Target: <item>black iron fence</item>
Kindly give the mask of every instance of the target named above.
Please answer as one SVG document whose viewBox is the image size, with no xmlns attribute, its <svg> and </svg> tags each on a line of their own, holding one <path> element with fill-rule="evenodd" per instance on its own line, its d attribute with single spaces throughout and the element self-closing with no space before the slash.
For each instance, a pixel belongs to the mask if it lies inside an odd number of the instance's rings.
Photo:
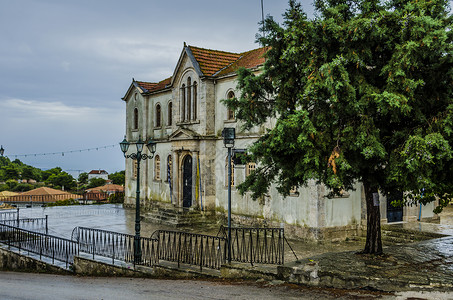
<svg viewBox="0 0 453 300">
<path fill-rule="evenodd" d="M 19 209 L 18 207 L 16 211 L 4 211 L 0 212 L 0 222 L 7 220 L 18 220 L 19 218 Z"/>
<path fill-rule="evenodd" d="M 48 217 L 46 214 L 46 217 L 42 218 L 27 218 L 19 219 L 5 220 L 1 220 L 0 223 L 12 226 L 31 231 L 36 232 L 47 234 L 48 234 Z"/>
<path fill-rule="evenodd" d="M 284 245 L 286 241 L 283 228 L 257 228 L 231 227 L 231 259 L 234 261 L 255 264 L 253 263 L 270 264 L 276 264 L 280 265 L 284 263 Z M 227 237 L 228 235 L 228 227 L 221 226 L 218 236 Z"/>
<path fill-rule="evenodd" d="M 78 243 L 70 240 L 42 233 L 27 230 L 1 223 L 0 224 L 0 242 L 10 246 L 15 247 L 20 251 L 24 250 L 38 255 L 42 260 L 42 256 L 50 258 L 54 264 L 56 259 L 63 262 L 66 264 L 66 268 L 73 263 L 74 256 L 78 256 L 79 250 Z"/>
<path fill-rule="evenodd" d="M 164 260 L 173 262 L 177 262 L 179 268 L 181 263 L 199 266 L 201 271 L 203 267 L 215 269 L 220 269 L 221 265 L 225 263 L 226 239 L 222 237 L 183 232 L 179 231 L 163 230 L 156 230 L 151 237 L 159 240 L 158 255 L 159 260 Z"/>
<path fill-rule="evenodd" d="M 95 255 L 111 258 L 113 263 L 117 260 L 130 263 L 134 263 L 134 236 L 132 235 L 97 229 L 82 227 L 76 227 L 73 231 L 72 236 L 72 240 L 78 242 L 80 251 L 85 253 L 92 254 L 94 259 Z M 156 239 L 141 237 L 140 239 L 142 255 L 141 265 L 150 266 L 156 265 L 158 262 L 157 254 L 158 242 Z"/>
</svg>

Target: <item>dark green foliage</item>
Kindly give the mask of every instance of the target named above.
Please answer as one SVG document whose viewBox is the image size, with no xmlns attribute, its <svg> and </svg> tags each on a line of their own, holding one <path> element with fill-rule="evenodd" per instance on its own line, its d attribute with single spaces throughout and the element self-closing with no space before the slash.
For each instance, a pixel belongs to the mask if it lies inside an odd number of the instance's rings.
<svg viewBox="0 0 453 300">
<path fill-rule="evenodd" d="M 78 180 L 80 184 L 87 184 L 88 182 L 88 173 L 84 172 L 82 173 L 80 173 L 78 177 Z"/>
<path fill-rule="evenodd" d="M 71 190 L 76 188 L 77 184 L 74 178 L 69 174 L 65 172 L 61 172 L 59 173 L 50 175 L 46 181 L 46 184 L 51 184 L 54 188 L 61 189 L 64 187 L 65 190 Z"/>
<path fill-rule="evenodd" d="M 89 183 L 87 187 L 89 190 L 89 188 L 93 188 L 105 185 L 106 184 L 106 180 L 102 178 L 92 178 L 89 182 Z"/>
<path fill-rule="evenodd" d="M 110 181 L 111 179 L 113 184 L 122 185 L 124 186 L 125 184 L 125 170 L 117 172 L 110 174 L 109 173 L 108 179 L 109 177 Z"/>
<path fill-rule="evenodd" d="M 260 42 L 268 48 L 265 65 L 262 73 L 256 75 L 247 70 L 238 71 L 240 98 L 225 101 L 249 129 L 276 116 L 276 125 L 257 141 L 249 150 L 260 166 L 239 187 L 241 193 L 252 189 L 255 199 L 266 192 L 271 182 L 276 182 L 280 192 L 287 195 L 292 186 L 305 185 L 311 178 L 329 187 L 333 193 L 352 188 L 355 182 L 360 181 L 364 184 L 366 193 L 404 191 L 404 203 L 427 203 L 439 198 L 440 206 L 445 206 L 453 191 L 453 45 L 452 16 L 448 14 L 448 0 L 424 0 L 412 1 L 316 0 L 317 18 L 310 20 L 295 1 L 291 1 L 282 27 L 268 17 L 265 22 L 266 37 L 261 37 Z"/>
</svg>

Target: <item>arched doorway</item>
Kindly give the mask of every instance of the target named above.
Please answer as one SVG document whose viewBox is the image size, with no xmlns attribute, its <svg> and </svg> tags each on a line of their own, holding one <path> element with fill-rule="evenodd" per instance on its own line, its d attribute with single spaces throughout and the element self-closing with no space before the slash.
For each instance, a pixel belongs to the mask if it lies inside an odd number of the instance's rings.
<svg viewBox="0 0 453 300">
<path fill-rule="evenodd" d="M 184 158 L 183 167 L 183 177 L 182 175 L 183 181 L 183 207 L 191 207 L 192 203 L 192 158 L 189 154 Z"/>
</svg>

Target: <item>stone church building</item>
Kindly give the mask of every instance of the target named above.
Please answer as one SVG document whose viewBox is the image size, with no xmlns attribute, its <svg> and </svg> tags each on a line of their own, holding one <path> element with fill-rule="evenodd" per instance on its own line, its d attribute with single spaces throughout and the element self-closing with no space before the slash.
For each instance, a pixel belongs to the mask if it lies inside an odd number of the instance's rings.
<svg viewBox="0 0 453 300">
<path fill-rule="evenodd" d="M 238 94 L 235 71 L 242 66 L 258 73 L 264 62 L 264 48 L 238 53 L 205 49 L 184 44 L 181 54 L 171 77 L 156 83 L 133 80 L 123 98 L 126 104 L 126 140 L 131 141 L 153 139 L 157 144 L 154 159 L 142 161 L 140 167 L 141 206 L 148 207 L 160 204 L 177 209 L 186 208 L 204 213 L 227 214 L 227 171 L 228 167 L 227 154 L 221 134 L 224 127 L 234 127 L 236 131 L 235 148 L 245 149 L 263 133 L 266 127 L 273 127 L 273 119 L 264 125 L 248 131 L 241 131 L 241 123 L 235 119 L 234 112 L 228 109 L 220 100 L 233 97 Z M 255 201 L 247 194 L 241 196 L 235 187 L 255 168 L 254 162 L 246 165 L 234 165 L 232 181 L 232 205 L 233 225 L 244 224 L 284 226 L 286 232 L 294 236 L 318 239 L 342 238 L 359 234 L 366 221 L 365 202 L 362 187 L 359 183 L 354 191 L 347 191 L 340 197 L 328 198 L 324 187 L 315 183 L 293 190 L 289 196 L 283 197 L 273 187 L 263 199 Z M 381 217 L 383 221 L 409 221 L 433 216 L 432 206 L 394 209 L 381 197 Z M 126 175 L 125 204 L 135 206 L 137 170 L 136 161 L 126 158 Z"/>
</svg>

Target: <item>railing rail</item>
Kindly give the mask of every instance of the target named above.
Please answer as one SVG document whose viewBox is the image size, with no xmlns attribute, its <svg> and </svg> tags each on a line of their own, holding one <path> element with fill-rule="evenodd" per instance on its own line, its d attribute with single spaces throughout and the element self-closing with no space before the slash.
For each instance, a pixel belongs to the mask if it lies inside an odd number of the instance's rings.
<svg viewBox="0 0 453 300">
<path fill-rule="evenodd" d="M 74 256 L 78 256 L 79 250 L 78 243 L 70 240 L 50 235 L 23 229 L 5 224 L 0 223 L 0 242 L 16 248 L 20 251 L 25 250 L 31 253 L 37 254 L 42 260 L 42 256 L 51 258 L 53 263 L 58 260 L 66 263 L 66 269 L 68 265 L 73 263 Z"/>
<path fill-rule="evenodd" d="M 1 220 L 0 223 L 8 225 L 35 232 L 38 232 L 48 234 L 48 217 L 46 214 L 46 217 L 42 218 L 29 218 L 19 219 L 5 220 Z"/>
<path fill-rule="evenodd" d="M 19 209 L 18 207 L 16 211 L 4 211 L 0 212 L 0 222 L 6 220 L 18 220 L 19 218 Z"/>
<path fill-rule="evenodd" d="M 226 239 L 222 237 L 176 231 L 168 230 L 157 230 L 152 234 L 152 238 L 158 239 L 159 243 L 158 252 L 158 256 L 159 260 L 164 260 L 173 262 L 177 262 L 179 268 L 181 263 L 199 266 L 201 271 L 203 267 L 215 269 L 219 269 L 225 262 Z"/>
<path fill-rule="evenodd" d="M 134 235 L 126 234 L 103 230 L 83 227 L 76 227 L 73 231 L 72 236 L 72 240 L 79 243 L 80 251 L 85 253 L 92 254 L 94 259 L 95 255 L 111 258 L 113 264 L 116 260 L 130 263 L 134 263 Z M 141 265 L 152 266 L 158 264 L 157 252 L 158 242 L 156 239 L 141 237 L 140 239 L 142 255 Z"/>
<path fill-rule="evenodd" d="M 232 261 L 254 264 L 254 263 L 269 264 L 276 264 L 280 265 L 284 263 L 284 244 L 285 240 L 283 228 L 257 228 L 235 227 L 231 227 L 231 257 Z M 226 238 L 228 227 L 221 226 L 218 235 Z"/>
</svg>

